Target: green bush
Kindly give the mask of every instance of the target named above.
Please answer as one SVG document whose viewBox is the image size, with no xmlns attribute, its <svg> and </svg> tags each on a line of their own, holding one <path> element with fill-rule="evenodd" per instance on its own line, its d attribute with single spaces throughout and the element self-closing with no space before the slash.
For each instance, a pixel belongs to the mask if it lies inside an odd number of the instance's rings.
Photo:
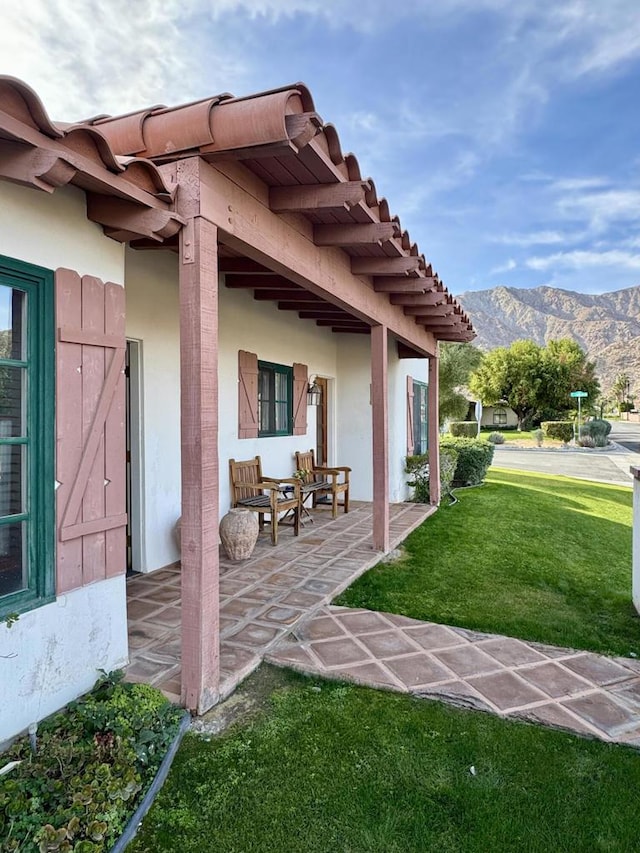
<svg viewBox="0 0 640 853">
<path fill-rule="evenodd" d="M 461 437 L 476 438 L 478 431 L 478 426 L 477 421 L 454 421 L 449 424 L 449 431 L 452 436 L 457 437 Z"/>
<path fill-rule="evenodd" d="M 581 447 L 588 448 L 596 448 L 596 441 L 592 436 L 588 435 L 582 435 L 578 442 Z"/>
<path fill-rule="evenodd" d="M 609 421 L 601 419 L 594 419 L 583 424 L 580 429 L 580 438 L 588 437 L 593 439 L 594 446 L 601 447 L 607 446 L 608 442 L 608 436 L 611 430 L 611 425 Z"/>
<path fill-rule="evenodd" d="M 563 441 L 565 443 L 569 443 L 573 437 L 573 421 L 546 421 L 541 424 L 545 436 L 551 439 L 555 439 Z"/>
<path fill-rule="evenodd" d="M 444 436 L 441 442 L 441 449 L 452 448 L 457 452 L 457 463 L 454 478 L 454 485 L 475 485 L 482 482 L 492 461 L 495 449 L 493 444 L 484 439 L 457 438 Z"/>
<path fill-rule="evenodd" d="M 491 432 L 487 438 L 488 441 L 495 445 L 501 444 L 505 443 L 505 438 L 503 434 L 499 432 Z"/>
<path fill-rule="evenodd" d="M 412 476 L 407 482 L 414 490 L 413 501 L 419 503 L 430 503 L 429 471 L 428 454 L 406 456 L 405 465 L 405 472 Z M 457 464 L 457 451 L 452 448 L 444 448 L 440 447 L 440 485 L 441 497 L 444 497 L 450 493 L 451 487 Z"/>
<path fill-rule="evenodd" d="M 177 733 L 182 711 L 169 703 L 158 690 L 147 685 L 118 683 L 112 679 L 104 679 L 89 696 L 41 723 L 38 729 L 38 750 L 32 754 L 28 738 L 21 738 L 13 744 L 4 758 L 22 762 L 3 778 L 0 790 L 0 851 L 50 851 L 82 853 L 100 853 L 110 849 L 121 834 L 144 792 L 150 784 L 169 745 Z"/>
</svg>

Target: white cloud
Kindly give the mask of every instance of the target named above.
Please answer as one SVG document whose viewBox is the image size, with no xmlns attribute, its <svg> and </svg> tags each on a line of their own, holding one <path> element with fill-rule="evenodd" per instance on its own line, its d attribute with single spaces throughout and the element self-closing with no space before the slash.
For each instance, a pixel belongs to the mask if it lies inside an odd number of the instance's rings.
<svg viewBox="0 0 640 853">
<path fill-rule="evenodd" d="M 559 231 L 549 230 L 541 231 L 518 234 L 506 234 L 493 238 L 491 242 L 497 242 L 503 244 L 527 247 L 534 245 L 549 245 L 571 242 L 574 238 Z"/>
<path fill-rule="evenodd" d="M 510 272 L 516 269 L 518 265 L 514 259 L 510 259 L 503 264 L 493 267 L 489 272 L 490 275 L 502 274 L 505 273 Z"/>
<path fill-rule="evenodd" d="M 531 257 L 524 262 L 528 268 L 539 271 L 561 268 L 576 270 L 599 268 L 616 268 L 630 270 L 640 270 L 640 255 L 620 250 L 614 250 L 599 252 L 577 250 L 570 252 L 561 252 L 542 257 Z"/>
<path fill-rule="evenodd" d="M 581 221 L 587 224 L 592 231 L 597 233 L 602 232 L 615 223 L 640 221 L 640 190 L 634 189 L 611 189 L 601 192 L 578 192 L 567 195 L 559 199 L 557 203 L 557 209 L 561 216 L 568 219 Z"/>
</svg>

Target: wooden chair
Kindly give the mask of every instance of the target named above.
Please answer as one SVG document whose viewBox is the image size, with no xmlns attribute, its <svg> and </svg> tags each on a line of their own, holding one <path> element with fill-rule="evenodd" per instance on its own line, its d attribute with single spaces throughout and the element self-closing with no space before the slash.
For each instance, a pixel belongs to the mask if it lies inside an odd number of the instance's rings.
<svg viewBox="0 0 640 853">
<path fill-rule="evenodd" d="M 278 519 L 280 513 L 291 511 L 293 515 L 294 535 L 299 535 L 301 496 L 301 483 L 294 478 L 280 479 L 263 476 L 260 456 L 256 456 L 252 459 L 244 461 L 229 460 L 232 507 L 243 507 L 258 513 L 260 530 L 264 530 L 264 515 L 270 515 L 272 544 L 277 545 Z M 287 488 L 282 487 L 286 484 Z"/>
<path fill-rule="evenodd" d="M 332 517 L 337 518 L 338 498 L 339 493 L 344 495 L 344 513 L 349 512 L 349 476 L 352 468 L 346 466 L 324 467 L 315 465 L 314 451 L 312 449 L 304 452 L 296 452 L 295 457 L 297 470 L 305 470 L 309 472 L 301 481 L 302 502 L 311 494 L 312 508 L 316 506 L 319 495 L 331 493 L 332 498 Z"/>
</svg>

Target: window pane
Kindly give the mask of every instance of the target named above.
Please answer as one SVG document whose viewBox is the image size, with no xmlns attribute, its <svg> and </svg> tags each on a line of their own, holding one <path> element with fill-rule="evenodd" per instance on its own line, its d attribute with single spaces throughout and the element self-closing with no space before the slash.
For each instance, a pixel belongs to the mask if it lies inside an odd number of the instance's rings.
<svg viewBox="0 0 640 853">
<path fill-rule="evenodd" d="M 24 512 L 23 499 L 25 493 L 24 486 L 26 471 L 25 461 L 27 448 L 23 445 L 0 445 L 0 517 Z"/>
<path fill-rule="evenodd" d="M 26 294 L 22 291 L 11 288 L 5 285 L 0 285 L 0 358 L 22 360 L 26 359 L 25 350 L 26 336 L 24 332 L 24 320 L 26 304 Z"/>
<path fill-rule="evenodd" d="M 24 420 L 23 411 L 25 404 L 26 383 L 25 368 L 0 366 L 0 437 L 16 437 L 24 434 Z"/>
<path fill-rule="evenodd" d="M 28 583 L 27 573 L 26 544 L 26 524 L 22 522 L 0 526 L 0 596 L 16 592 L 26 588 Z"/>
</svg>

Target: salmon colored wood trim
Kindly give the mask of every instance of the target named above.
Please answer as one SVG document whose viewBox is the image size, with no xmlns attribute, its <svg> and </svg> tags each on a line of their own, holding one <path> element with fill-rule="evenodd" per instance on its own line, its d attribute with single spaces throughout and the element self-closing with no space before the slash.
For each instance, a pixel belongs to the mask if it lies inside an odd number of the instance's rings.
<svg viewBox="0 0 640 853">
<path fill-rule="evenodd" d="M 65 527 L 60 530 L 60 540 L 64 542 L 73 539 L 93 534 L 112 530 L 116 528 L 126 528 L 127 520 L 127 514 L 122 514 L 114 516 L 109 516 Z M 121 567 L 118 573 L 124 573 L 126 567 L 123 561 Z"/>
<path fill-rule="evenodd" d="M 373 540 L 374 548 L 386 554 L 389 550 L 390 537 L 389 524 L 389 464 L 388 441 L 388 384 L 387 380 L 388 362 L 388 332 L 385 326 L 374 326 L 371 331 L 372 425 L 373 477 Z"/>
<path fill-rule="evenodd" d="M 439 357 L 431 357 L 428 364 L 428 455 L 430 476 L 429 477 L 430 503 L 436 506 L 440 504 L 440 471 L 439 448 Z"/>
<path fill-rule="evenodd" d="M 293 364 L 293 435 L 306 435 L 307 431 L 307 402 L 308 370 L 307 365 L 296 363 Z"/>
<path fill-rule="evenodd" d="M 418 270 L 420 265 L 421 258 L 413 256 L 402 256 L 393 258 L 369 257 L 353 257 L 351 260 L 351 269 L 354 275 L 401 275 Z"/>
<path fill-rule="evenodd" d="M 219 695 L 220 662 L 219 657 L 219 576 L 218 529 L 219 507 L 218 412 L 218 289 L 217 228 L 198 215 L 189 231 L 181 233 L 179 280 L 180 302 L 182 510 L 181 535 L 182 570 L 181 574 L 182 704 L 200 715 L 214 705 Z M 198 208 L 198 181 L 188 180 L 183 188 L 181 213 Z M 187 178 L 193 164 L 184 168 L 183 177 Z"/>
<path fill-rule="evenodd" d="M 424 293 L 404 293 L 406 294 L 391 293 L 389 298 L 392 305 L 411 306 L 434 306 L 442 304 L 446 301 L 444 295 L 437 292 L 432 291 Z"/>
<path fill-rule="evenodd" d="M 82 586 L 82 539 L 61 542 L 59 532 L 62 526 L 64 509 L 67 505 L 81 456 L 82 444 L 82 421 L 80 414 L 82 407 L 82 347 L 78 344 L 59 341 L 56 345 L 56 478 L 60 485 L 56 491 L 56 525 L 58 533 L 56 547 L 56 593 L 61 594 Z M 81 279 L 77 272 L 66 269 L 57 269 L 55 276 L 56 320 L 81 327 Z"/>
<path fill-rule="evenodd" d="M 259 372 L 257 354 L 239 350 L 238 355 L 238 439 L 245 439 L 257 438 L 259 430 L 258 415 L 258 378 Z"/>
<path fill-rule="evenodd" d="M 199 167 L 201 179 L 201 209 L 208 219 L 219 224 L 222 242 L 268 267 L 328 302 L 369 323 L 380 323 L 382 319 L 396 337 L 426 356 L 435 352 L 435 339 L 385 298 L 375 294 L 370 284 L 352 275 L 349 257 L 340 248 L 318 248 L 312 242 L 312 225 L 302 217 L 273 215 L 268 206 L 268 189 L 259 179 L 237 168 L 229 172 L 235 176 L 233 181 L 220 170 L 202 162 Z"/>
<path fill-rule="evenodd" d="M 379 293 L 402 294 L 423 294 L 432 290 L 435 286 L 435 279 L 429 276 L 423 277 L 395 276 L 389 277 L 373 276 L 373 282 L 374 290 Z"/>
<path fill-rule="evenodd" d="M 122 335 L 109 335 L 98 333 L 92 330 L 76 329 L 65 327 L 58 328 L 58 340 L 62 342 L 74 343 L 101 347 L 118 348 L 123 346 L 123 339 Z M 118 286 L 120 290 L 124 292 L 122 287 Z"/>
</svg>

